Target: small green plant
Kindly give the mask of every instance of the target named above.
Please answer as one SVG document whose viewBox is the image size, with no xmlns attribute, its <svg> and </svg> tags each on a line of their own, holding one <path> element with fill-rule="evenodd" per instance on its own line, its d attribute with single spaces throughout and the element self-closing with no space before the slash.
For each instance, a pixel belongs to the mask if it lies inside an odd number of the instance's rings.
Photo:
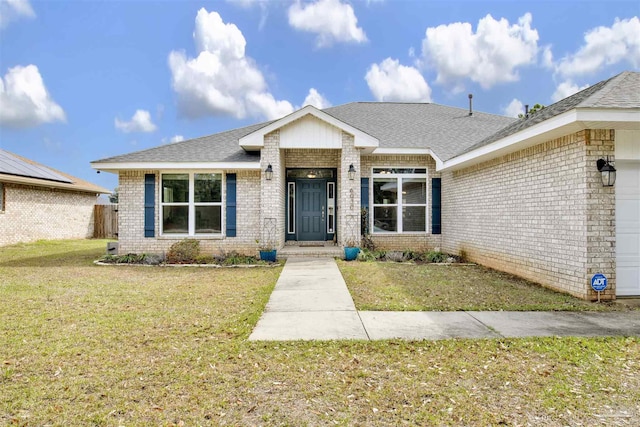
<svg viewBox="0 0 640 427">
<path fill-rule="evenodd" d="M 224 265 L 240 265 L 253 264 L 257 264 L 256 257 L 239 254 L 238 252 L 233 251 L 228 253 L 226 257 L 222 263 Z"/>
<path fill-rule="evenodd" d="M 196 257 L 195 262 L 197 264 L 217 264 L 216 259 L 215 257 L 211 255 L 201 254 Z"/>
<path fill-rule="evenodd" d="M 184 264 L 195 263 L 197 258 L 200 254 L 200 241 L 193 239 L 184 239 L 173 244 L 168 251 L 166 259 L 168 263 L 179 264 Z"/>
<path fill-rule="evenodd" d="M 445 261 L 447 257 L 446 254 L 443 253 L 439 251 L 430 251 L 426 253 L 425 257 L 428 262 L 435 263 L 441 263 Z"/>
</svg>

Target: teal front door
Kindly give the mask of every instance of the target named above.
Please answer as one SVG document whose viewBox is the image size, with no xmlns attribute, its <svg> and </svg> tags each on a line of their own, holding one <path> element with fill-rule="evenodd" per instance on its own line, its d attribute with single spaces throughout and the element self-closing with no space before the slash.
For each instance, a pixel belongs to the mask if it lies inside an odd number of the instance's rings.
<svg viewBox="0 0 640 427">
<path fill-rule="evenodd" d="M 300 179 L 296 180 L 297 194 L 297 216 L 296 220 L 297 226 L 297 236 L 299 241 L 324 241 L 326 238 L 326 181 L 325 179 Z"/>
</svg>

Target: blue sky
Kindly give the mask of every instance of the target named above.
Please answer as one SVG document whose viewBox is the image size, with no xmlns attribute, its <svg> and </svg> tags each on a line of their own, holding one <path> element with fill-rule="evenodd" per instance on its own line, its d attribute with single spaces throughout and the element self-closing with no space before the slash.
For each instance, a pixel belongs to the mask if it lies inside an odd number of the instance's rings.
<svg viewBox="0 0 640 427">
<path fill-rule="evenodd" d="M 640 69 L 640 7 L 638 1 L 375 1 L 316 0 L 312 1 L 74 1 L 0 0 L 0 147 L 113 190 L 117 185 L 117 175 L 106 173 L 98 174 L 89 166 L 90 161 L 217 132 L 281 116 L 308 103 L 321 107 L 357 101 L 389 101 L 430 102 L 467 108 L 467 93 L 474 93 L 474 109 L 497 114 L 517 115 L 523 104 L 549 104 L 619 72 Z"/>
</svg>

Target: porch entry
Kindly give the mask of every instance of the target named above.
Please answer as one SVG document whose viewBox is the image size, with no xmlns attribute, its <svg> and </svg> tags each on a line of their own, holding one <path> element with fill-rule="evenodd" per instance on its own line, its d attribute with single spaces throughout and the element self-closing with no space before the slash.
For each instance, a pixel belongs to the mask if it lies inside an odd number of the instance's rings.
<svg viewBox="0 0 640 427">
<path fill-rule="evenodd" d="M 286 240 L 301 241 L 322 241 L 333 240 L 336 232 L 336 182 L 334 169 L 287 169 L 287 196 L 286 219 L 287 227 Z"/>
</svg>

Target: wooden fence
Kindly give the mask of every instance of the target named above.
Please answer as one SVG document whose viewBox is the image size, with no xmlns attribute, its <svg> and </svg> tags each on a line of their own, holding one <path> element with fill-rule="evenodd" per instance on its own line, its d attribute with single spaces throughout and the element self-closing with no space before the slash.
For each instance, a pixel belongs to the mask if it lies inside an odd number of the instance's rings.
<svg viewBox="0 0 640 427">
<path fill-rule="evenodd" d="M 118 204 L 109 204 L 107 205 L 94 205 L 94 238 L 107 238 L 118 239 Z"/>
</svg>

